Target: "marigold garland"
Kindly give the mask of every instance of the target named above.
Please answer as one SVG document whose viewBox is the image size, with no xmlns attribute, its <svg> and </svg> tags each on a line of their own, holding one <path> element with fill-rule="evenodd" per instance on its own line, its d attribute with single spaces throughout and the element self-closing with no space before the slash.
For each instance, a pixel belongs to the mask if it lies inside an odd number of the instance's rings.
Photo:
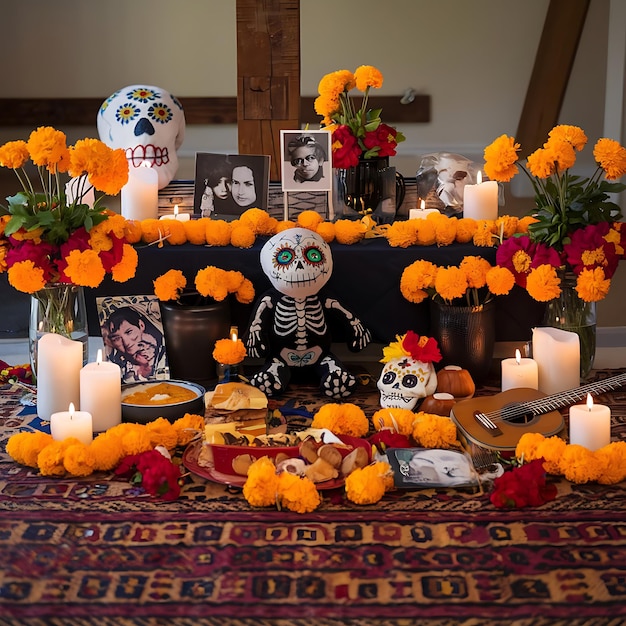
<svg viewBox="0 0 626 626">
<path fill-rule="evenodd" d="M 174 449 L 177 445 L 184 445 L 204 429 L 204 417 L 197 415 L 187 414 L 173 423 L 161 417 L 147 424 L 121 423 L 96 436 L 91 444 L 86 445 L 73 438 L 57 441 L 53 440 L 51 435 L 39 431 L 13 434 L 8 440 L 6 450 L 13 460 L 20 464 L 39 469 L 42 475 L 62 476 L 68 473 L 77 476 L 86 476 L 95 471 L 110 471 L 126 456 L 135 455 L 162 446 L 170 450 Z"/>
<path fill-rule="evenodd" d="M 314 428 L 325 428 L 337 435 L 347 435 L 357 437 L 362 437 L 368 433 L 370 426 L 369 422 L 363 410 L 353 403 L 329 403 L 324 405 L 315 413 L 311 426 Z"/>
<path fill-rule="evenodd" d="M 347 498 L 354 503 L 363 505 L 376 504 L 393 485 L 393 473 L 389 464 L 383 461 L 378 461 L 365 467 L 354 470 L 351 474 L 346 477 L 345 486 Z"/>
</svg>

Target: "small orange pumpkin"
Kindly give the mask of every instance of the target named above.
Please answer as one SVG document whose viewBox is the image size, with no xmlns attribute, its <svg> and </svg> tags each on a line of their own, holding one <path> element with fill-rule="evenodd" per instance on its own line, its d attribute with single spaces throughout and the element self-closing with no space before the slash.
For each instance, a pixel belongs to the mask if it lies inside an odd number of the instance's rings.
<svg viewBox="0 0 626 626">
<path fill-rule="evenodd" d="M 464 398 L 469 398 L 473 396 L 475 392 L 475 384 L 470 374 L 467 370 L 455 365 L 449 365 L 437 372 L 437 392 L 442 393 L 450 393 L 455 399 Z"/>
</svg>

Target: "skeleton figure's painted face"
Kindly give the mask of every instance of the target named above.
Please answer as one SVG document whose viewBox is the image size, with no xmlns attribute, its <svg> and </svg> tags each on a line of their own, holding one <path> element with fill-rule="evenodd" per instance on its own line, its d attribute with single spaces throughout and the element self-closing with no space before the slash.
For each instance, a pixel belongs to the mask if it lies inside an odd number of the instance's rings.
<svg viewBox="0 0 626 626">
<path fill-rule="evenodd" d="M 145 161 L 158 171 L 158 188 L 164 188 L 174 177 L 178 169 L 178 161 L 177 150 L 183 143 L 185 131 L 185 118 L 182 106 L 176 98 L 165 90 L 155 86 L 131 85 L 115 92 L 101 105 L 97 118 L 97 126 L 100 138 L 105 144 L 114 149 L 121 148 L 125 150 L 130 169 L 141 166 Z"/>
<path fill-rule="evenodd" d="M 437 382 L 436 374 L 432 363 L 425 363 L 408 357 L 396 358 L 386 363 L 377 382 L 377 386 L 380 392 L 380 405 L 384 408 L 400 408 L 413 409 L 419 399 L 431 394 L 436 390 Z"/>
<path fill-rule="evenodd" d="M 293 228 L 280 232 L 269 239 L 263 247 L 260 254 L 261 266 L 274 288 L 283 294 L 298 298 L 303 298 L 317 293 L 328 281 L 332 273 L 333 264 L 330 247 L 321 236 L 314 232 L 303 228 Z"/>
</svg>

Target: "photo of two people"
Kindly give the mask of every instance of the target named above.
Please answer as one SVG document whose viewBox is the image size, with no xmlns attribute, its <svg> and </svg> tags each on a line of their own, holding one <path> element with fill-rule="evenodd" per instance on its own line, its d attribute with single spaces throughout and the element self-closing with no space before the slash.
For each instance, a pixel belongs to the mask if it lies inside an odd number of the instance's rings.
<svg viewBox="0 0 626 626">
<path fill-rule="evenodd" d="M 198 152 L 196 156 L 196 163 L 194 197 L 194 212 L 202 217 L 212 217 L 222 219 L 234 219 L 250 208 L 268 209 L 270 156 L 258 155 L 229 155 Z"/>
</svg>

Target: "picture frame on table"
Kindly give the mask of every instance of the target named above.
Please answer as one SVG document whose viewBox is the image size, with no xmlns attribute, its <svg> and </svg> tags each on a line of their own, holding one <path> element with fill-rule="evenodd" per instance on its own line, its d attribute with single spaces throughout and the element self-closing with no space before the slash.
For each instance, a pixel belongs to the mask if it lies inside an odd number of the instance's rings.
<svg viewBox="0 0 626 626">
<path fill-rule="evenodd" d="M 471 456 L 465 452 L 451 449 L 429 448 L 389 448 L 386 455 L 394 473 L 394 483 L 397 488 L 475 488 L 478 484 L 478 478 Z"/>
<path fill-rule="evenodd" d="M 268 209 L 270 159 L 270 155 L 238 155 L 197 152 L 195 164 L 194 199 L 194 213 L 199 217 L 209 217 L 228 220 L 234 220 L 250 208 Z"/>
<path fill-rule="evenodd" d="M 163 327 L 158 298 L 153 295 L 134 295 L 130 296 L 108 296 L 96 298 L 97 313 L 104 346 L 104 358 L 120 366 L 122 383 L 126 384 L 156 379 L 163 380 L 169 379 L 169 372 Z"/>
<path fill-rule="evenodd" d="M 331 142 L 331 133 L 326 130 L 305 131 L 301 130 L 280 130 L 281 154 L 281 175 L 283 192 L 324 191 L 329 193 L 332 189 Z"/>
</svg>

